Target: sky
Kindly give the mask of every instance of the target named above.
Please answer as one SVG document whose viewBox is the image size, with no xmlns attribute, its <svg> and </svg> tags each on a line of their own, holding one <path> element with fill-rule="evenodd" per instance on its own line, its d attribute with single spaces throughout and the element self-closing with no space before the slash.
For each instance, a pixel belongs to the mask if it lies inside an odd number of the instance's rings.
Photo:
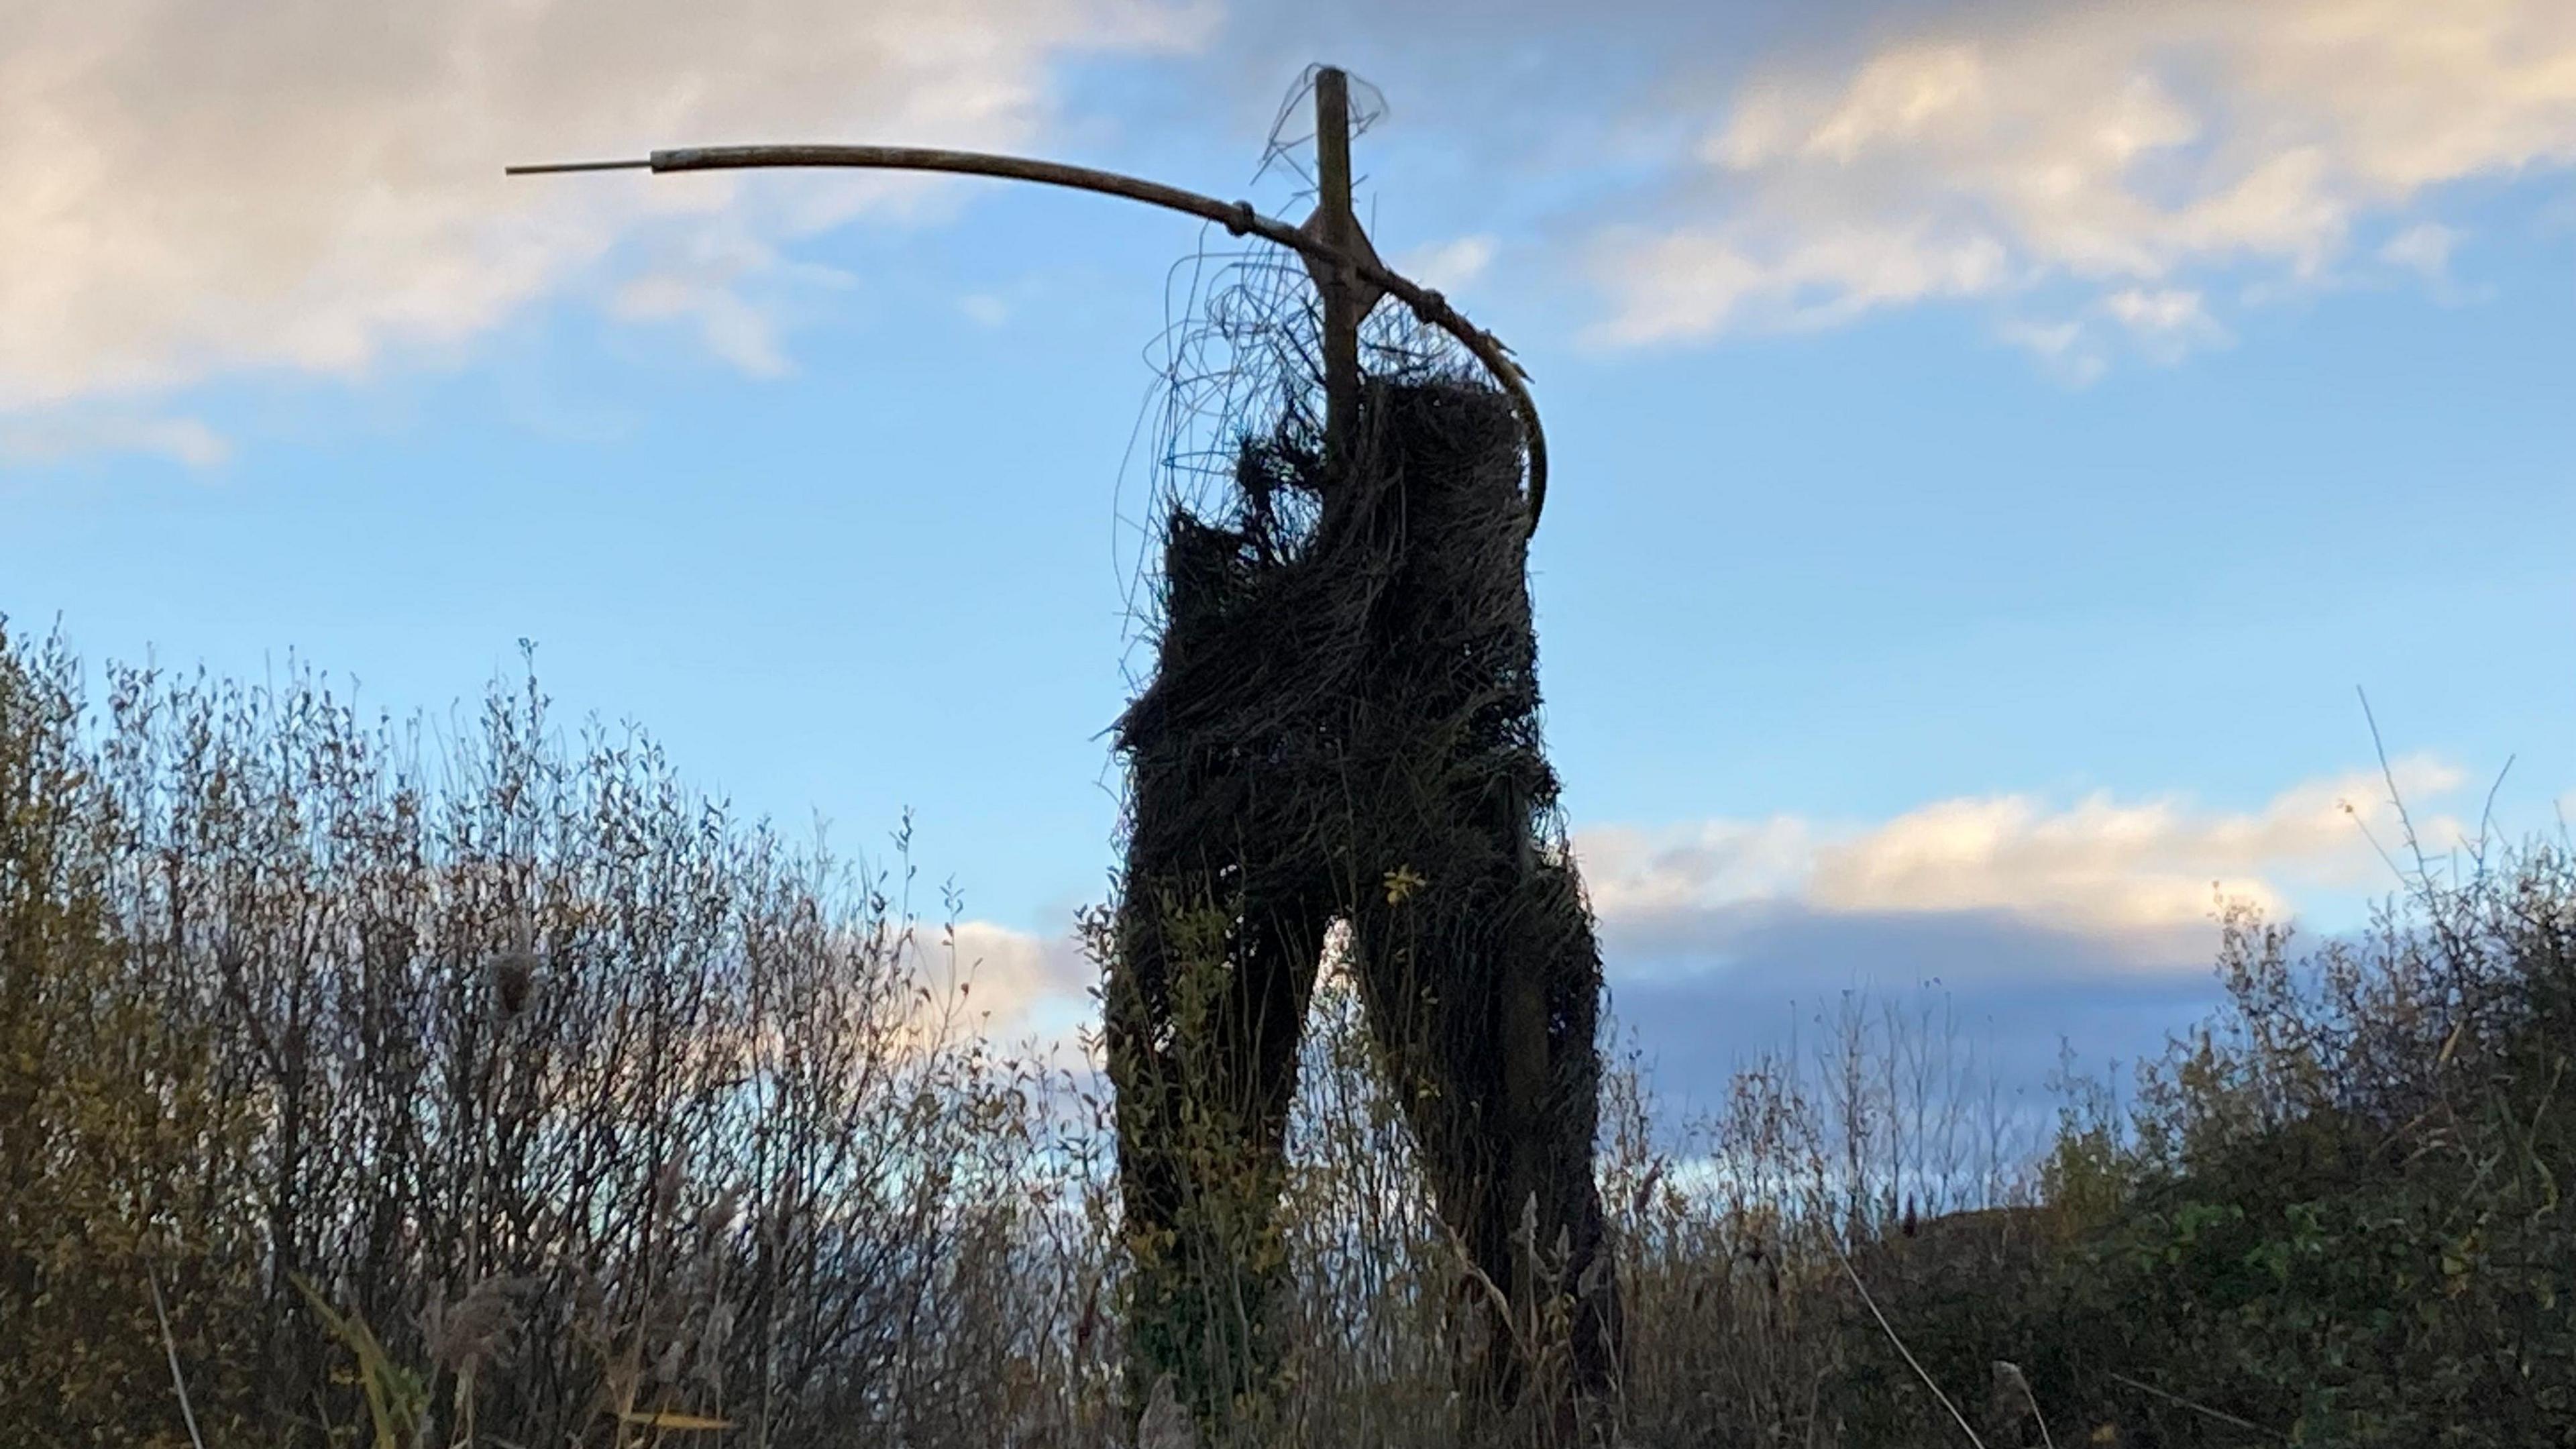
<svg viewBox="0 0 2576 1449">
<path fill-rule="evenodd" d="M 1847 990 L 1943 1001 L 2025 1079 L 2067 1043 L 2088 1060 L 2135 1057 L 2207 1006 L 2220 897 L 2341 931 L 2395 887 L 2390 777 L 2436 851 L 2491 817 L 2506 837 L 2555 829 L 2576 795 L 2576 16 L 2562 0 L 2178 0 L 2125 4 L 1835 0 L 1801 6 L 1433 0 L 737 0 L 421 0 L 403 8 L 206 0 L 15 0 L 0 63 L 0 613 L 85 651 L 257 676 L 292 652 L 390 709 L 442 712 L 534 654 L 560 714 L 644 722 L 708 792 L 867 853 L 912 811 L 918 864 L 959 886 L 1001 1028 L 1059 1029 L 1088 979 L 1066 927 L 1110 888 L 1119 778 L 1105 735 L 1140 663 L 1128 603 L 1151 478 L 1139 441 L 1192 221 L 1097 198 L 980 182 L 817 174 L 503 178 L 503 165 L 755 140 L 869 140 L 1019 150 L 1287 207 L 1255 167 L 1281 100 L 1311 61 L 1343 63 L 1387 98 L 1358 151 L 1363 211 L 1380 251 L 1509 341 L 1534 375 L 1555 468 L 1531 562 L 1551 748 L 1604 939 L 1615 1015 L 1685 1100 Z"/>
</svg>

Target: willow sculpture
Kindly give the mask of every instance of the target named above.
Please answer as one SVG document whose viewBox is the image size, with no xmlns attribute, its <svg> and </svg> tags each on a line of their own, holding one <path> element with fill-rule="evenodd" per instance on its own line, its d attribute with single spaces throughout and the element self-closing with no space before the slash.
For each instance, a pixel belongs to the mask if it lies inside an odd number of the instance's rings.
<svg viewBox="0 0 2576 1449">
<path fill-rule="evenodd" d="M 1121 1197 L 1134 1268 L 1128 1310 L 1130 1379 L 1140 1389 L 1169 1377 L 1201 1423 L 1228 1427 L 1272 1398 L 1279 1361 L 1269 1311 L 1289 1273 L 1276 1223 L 1302 1026 L 1326 951 L 1343 952 L 1465 1276 L 1506 1318 L 1464 1368 L 1471 1402 L 1558 1421 L 1615 1379 L 1619 1312 L 1592 1163 L 1597 1123 L 1599 954 L 1541 742 L 1526 551 L 1547 483 L 1544 442 L 1522 373 L 1499 342 L 1378 260 L 1351 207 L 1349 81 L 1338 69 L 1311 71 L 1314 213 L 1301 225 L 1137 178 L 1019 158 L 881 146 L 737 147 L 655 152 L 650 159 L 519 170 L 830 165 L 956 171 L 1094 190 L 1181 210 L 1267 245 L 1220 265 L 1221 285 L 1192 294 L 1170 369 L 1158 515 L 1151 675 L 1115 729 L 1130 776 L 1124 871 L 1108 947 L 1104 1032 L 1116 1100 Z M 1565 1372 L 1546 1373 L 1531 1347 L 1553 1330 Z"/>
</svg>

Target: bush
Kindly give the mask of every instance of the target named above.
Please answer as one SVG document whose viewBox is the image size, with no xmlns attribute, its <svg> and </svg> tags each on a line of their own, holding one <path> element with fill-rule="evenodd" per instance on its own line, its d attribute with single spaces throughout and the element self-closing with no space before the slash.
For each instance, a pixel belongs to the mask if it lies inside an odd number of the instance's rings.
<svg viewBox="0 0 2576 1449">
<path fill-rule="evenodd" d="M 1941 1275 L 1933 1296 L 1896 1295 L 1909 1344 L 1936 1378 L 1975 1384 L 1994 1359 L 2014 1363 L 2062 1443 L 2072 1429 L 2124 1444 L 2532 1445 L 2576 1442 L 2576 1226 L 2564 1194 L 2576 1153 L 2565 1079 L 2576 1036 L 2576 875 L 2564 849 L 2542 848 L 2444 885 L 2421 876 L 2415 894 L 2365 939 L 2298 953 L 2291 931 L 2239 910 L 2226 919 L 2220 969 L 2229 1004 L 2146 1074 L 2137 1117 L 2117 1140 L 2090 1126 L 2060 1139 L 2046 1211 L 2062 1231 L 2023 1242 L 2005 1270 Z"/>
<path fill-rule="evenodd" d="M 88 718 L 71 658 L 0 639 L 0 1362 L 0 1437 L 41 1444 L 181 1442 L 172 1357 L 208 1443 L 321 1442 L 368 1419 L 339 1314 L 420 1385 L 396 1427 L 406 1440 L 466 1442 L 481 1428 L 525 1444 L 612 1441 L 666 1413 L 731 1419 L 777 1445 L 882 1432 L 979 1434 L 1004 1413 L 1010 1361 L 1049 1362 L 1066 1308 L 1027 1300 L 1090 1290 L 1028 1271 L 1027 1252 L 1083 1210 L 1084 1165 L 1053 1152 L 1040 1069 L 996 1056 L 968 1030 L 937 931 L 913 920 L 900 878 L 862 880 L 687 792 L 649 739 L 592 726 L 569 742 L 551 732 L 539 691 L 500 692 L 435 754 L 420 722 L 364 721 L 305 669 L 263 690 L 112 670 L 103 721 Z"/>
<path fill-rule="evenodd" d="M 594 725 L 558 732 L 534 683 L 492 691 L 454 728 L 359 716 L 306 669 L 267 689 L 111 669 L 95 707 L 67 650 L 0 637 L 0 1445 L 185 1444 L 328 1444 L 1102 1446 L 1132 1441 L 1118 1308 L 1128 1282 L 1098 1075 L 984 1040 L 953 937 L 912 911 L 908 858 L 867 875 L 693 795 L 646 736 Z M 1756 1062 L 1709 1119 L 1663 1132 L 1633 1058 L 1604 1072 L 1599 1174 L 1628 1320 L 1616 1432 L 1635 1446 L 1911 1445 L 2052 1443 L 2534 1445 L 2576 1437 L 2568 1055 L 2576 1026 L 2576 867 L 2556 848 L 2416 889 L 2368 938 L 2303 950 L 2288 930 L 2239 912 L 2222 923 L 2227 1010 L 2177 1043 L 2124 1116 L 2075 1080 L 2056 1127 L 2004 1119 L 1937 1004 L 1842 1002 L 1813 1055 Z M 1282 1391 L 1247 1443 L 1408 1446 L 1455 1442 L 1454 1366 L 1480 1334 L 1565 1335 L 1562 1312 L 1513 1331 L 1495 1320 L 1431 1205 L 1347 975 L 1326 967 L 1305 1045 L 1279 1236 L 1290 1287 L 1277 1312 Z"/>
</svg>

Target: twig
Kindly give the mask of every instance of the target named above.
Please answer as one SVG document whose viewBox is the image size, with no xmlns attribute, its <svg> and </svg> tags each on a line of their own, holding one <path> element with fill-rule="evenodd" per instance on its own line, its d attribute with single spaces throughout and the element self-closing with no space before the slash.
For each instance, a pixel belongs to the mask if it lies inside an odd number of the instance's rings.
<svg viewBox="0 0 2576 1449">
<path fill-rule="evenodd" d="M 2405 844 L 2416 865 L 2416 883 L 2419 890 L 2429 895 L 2431 888 L 2430 867 L 2419 836 L 2394 775 L 2381 732 L 2367 698 L 2366 691 L 2356 685 L 2356 693 L 2363 710 L 2383 779 L 2388 789 L 2390 802 L 2396 813 Z"/>
<path fill-rule="evenodd" d="M 174 1386 L 193 1449 L 205 1449 L 192 1408 L 182 1372 L 174 1337 L 167 1316 L 162 1295 L 157 1284 L 157 1274 L 147 1268 L 147 1278 Z"/>
<path fill-rule="evenodd" d="M 2016 1364 L 1999 1360 L 1995 1364 L 1995 1372 L 2005 1380 L 2011 1388 L 2017 1389 L 2027 1414 L 2038 1426 L 2042 1441 L 2042 1449 L 2055 1449 L 2053 1437 L 2027 1377 Z"/>
<path fill-rule="evenodd" d="M 2253 1423 L 2242 1418 L 2190 1400 L 2117 1372 L 2111 1372 L 2107 1376 L 2118 1382 L 2215 1420 L 2286 1443 L 2291 1441 L 2289 1436 Z"/>
<path fill-rule="evenodd" d="M 2482 810 L 2474 860 L 2482 873 L 2485 867 L 2487 850 L 2491 835 L 2494 804 L 2503 784 L 2518 756 L 2509 754 L 2487 794 Z"/>
<path fill-rule="evenodd" d="M 1984 1444 L 1957 1407 L 1921 1365 L 1901 1339 L 1862 1282 L 1840 1240 L 1830 1232 L 1825 1236 L 1863 1302 L 1904 1359 L 1956 1422 L 1971 1444 L 1984 1449 Z"/>
</svg>

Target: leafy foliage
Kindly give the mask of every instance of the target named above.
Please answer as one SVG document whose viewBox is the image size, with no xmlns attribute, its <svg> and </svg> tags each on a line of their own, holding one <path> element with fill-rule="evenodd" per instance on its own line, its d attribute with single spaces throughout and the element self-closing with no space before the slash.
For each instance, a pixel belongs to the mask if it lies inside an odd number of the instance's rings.
<svg viewBox="0 0 2576 1449">
<path fill-rule="evenodd" d="M 2230 1003 L 2145 1075 L 2138 1113 L 2123 1137 L 2071 1122 L 2052 1160 L 2042 1230 L 1972 1271 L 1935 1272 L 1893 1296 L 1911 1344 L 1937 1377 L 1973 1383 L 1995 1359 L 2018 1366 L 2047 1419 L 2137 1444 L 2531 1445 L 2576 1442 L 2576 1226 L 2565 1193 L 2576 1145 L 2565 1093 L 2576 1033 L 2576 875 L 2564 850 L 2544 849 L 2443 885 L 2424 874 L 2405 910 L 2387 912 L 2372 936 L 2297 954 L 2291 931 L 2237 910 L 2226 919 L 2220 969 Z"/>
</svg>

